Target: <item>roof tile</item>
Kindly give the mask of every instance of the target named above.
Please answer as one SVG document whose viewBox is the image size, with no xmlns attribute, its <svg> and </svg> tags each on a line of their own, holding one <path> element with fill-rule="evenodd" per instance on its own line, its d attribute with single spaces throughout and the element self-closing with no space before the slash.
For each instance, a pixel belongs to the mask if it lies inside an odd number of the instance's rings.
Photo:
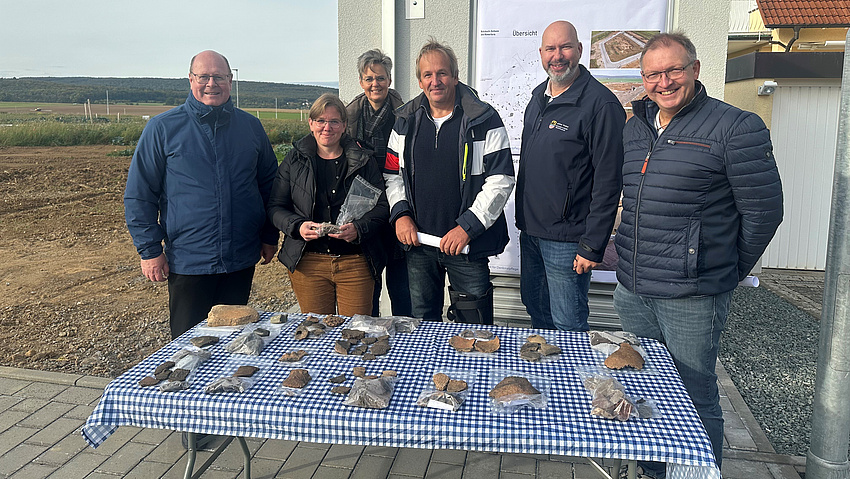
<svg viewBox="0 0 850 479">
<path fill-rule="evenodd" d="M 781 27 L 804 26 L 833 26 L 850 27 L 850 0 L 757 0 L 758 7 L 763 19 L 765 26 L 772 28 Z"/>
</svg>

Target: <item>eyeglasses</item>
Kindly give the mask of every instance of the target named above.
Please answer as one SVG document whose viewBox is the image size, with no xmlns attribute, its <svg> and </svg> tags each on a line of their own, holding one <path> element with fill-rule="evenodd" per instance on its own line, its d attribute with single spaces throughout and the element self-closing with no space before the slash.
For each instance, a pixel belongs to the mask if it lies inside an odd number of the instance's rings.
<svg viewBox="0 0 850 479">
<path fill-rule="evenodd" d="M 220 85 L 230 79 L 230 75 L 223 76 L 219 75 L 199 75 L 191 73 L 196 79 L 199 83 L 205 85 L 212 79 L 216 85 Z"/>
<path fill-rule="evenodd" d="M 387 82 L 388 78 L 384 76 L 378 76 L 374 77 L 370 76 L 367 76 L 362 78 L 362 82 L 369 84 L 373 82 L 382 83 Z"/>
<path fill-rule="evenodd" d="M 321 130 L 327 125 L 332 129 L 336 129 L 340 128 L 343 124 L 343 121 L 334 119 L 332 120 L 319 119 L 312 120 Z"/>
<path fill-rule="evenodd" d="M 678 68 L 673 68 L 666 70 L 657 72 L 641 73 L 644 79 L 649 83 L 658 83 L 661 79 L 662 75 L 664 75 L 670 80 L 677 80 L 683 77 L 685 70 L 689 67 L 694 64 L 696 60 L 694 60 L 682 67 Z"/>
</svg>

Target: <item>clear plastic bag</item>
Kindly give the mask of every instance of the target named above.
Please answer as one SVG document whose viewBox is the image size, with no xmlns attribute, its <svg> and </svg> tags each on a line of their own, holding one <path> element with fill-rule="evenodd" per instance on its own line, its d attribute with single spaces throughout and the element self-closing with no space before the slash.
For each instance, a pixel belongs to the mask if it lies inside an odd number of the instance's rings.
<svg viewBox="0 0 850 479">
<path fill-rule="evenodd" d="M 342 206 L 336 224 L 340 226 L 361 218 L 375 207 L 381 194 L 381 189 L 372 185 L 358 174 L 353 181 Z"/>
<path fill-rule="evenodd" d="M 493 413 L 510 414 L 524 407 L 529 407 L 539 409 L 546 408 L 548 403 L 548 394 L 550 387 L 550 379 L 545 377 L 530 374 L 522 372 L 503 369 L 491 369 L 489 378 L 491 407 Z M 516 383 L 516 392 L 508 390 L 495 393 L 498 387 L 503 387 L 512 381 Z M 503 392 L 508 392 L 508 394 L 500 394 Z"/>
<path fill-rule="evenodd" d="M 417 406 L 446 410 L 457 411 L 466 399 L 473 384 L 477 376 L 476 371 L 452 370 L 435 370 L 430 381 L 428 387 L 421 391 L 416 401 Z M 437 374 L 444 374 L 450 380 L 448 384 L 444 386 L 443 390 L 438 391 L 435 378 Z M 467 385 L 462 391 L 452 391 L 451 381 L 462 381 Z"/>
<path fill-rule="evenodd" d="M 655 400 L 644 398 L 633 398 L 626 394 L 624 385 L 611 375 L 597 373 L 594 368 L 584 368 L 576 370 L 584 386 L 592 394 L 591 410 L 590 414 L 599 416 L 608 419 L 616 419 L 620 421 L 626 421 L 630 418 L 660 418 L 662 414 Z"/>
<path fill-rule="evenodd" d="M 159 384 L 160 391 L 169 392 L 177 391 L 187 389 L 190 387 L 196 371 L 202 363 L 209 359 L 213 354 L 209 351 L 192 346 L 188 346 L 178 351 L 169 360 L 175 363 L 171 370 L 174 371 L 181 370 L 188 371 L 184 379 L 169 379 Z"/>
<path fill-rule="evenodd" d="M 343 404 L 350 406 L 360 407 L 374 409 L 383 409 L 389 406 L 389 403 L 393 393 L 396 377 L 387 376 L 373 379 L 357 378 Z"/>
</svg>

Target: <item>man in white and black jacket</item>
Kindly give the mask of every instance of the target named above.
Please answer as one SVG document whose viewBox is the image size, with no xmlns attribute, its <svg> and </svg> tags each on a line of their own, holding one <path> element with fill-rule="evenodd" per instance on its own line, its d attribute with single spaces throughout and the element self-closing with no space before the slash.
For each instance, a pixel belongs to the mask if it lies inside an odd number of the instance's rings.
<svg viewBox="0 0 850 479">
<path fill-rule="evenodd" d="M 492 287 L 489 277 L 488 257 L 503 252 L 508 240 L 507 227 L 503 210 L 514 185 L 514 173 L 507 133 L 497 112 L 488 104 L 480 100 L 472 89 L 458 81 L 458 60 L 450 48 L 431 39 L 420 51 L 416 64 L 416 74 L 423 92 L 396 112 L 397 119 L 390 137 L 384 174 L 393 222 L 398 240 L 411 248 L 407 254 L 413 316 L 429 320 L 441 320 L 445 277 L 448 273 L 452 306 L 448 316 L 459 321 L 492 324 Z M 418 236 L 420 232 L 440 237 L 439 247 L 421 245 Z M 462 253 L 468 245 L 468 254 Z"/>
</svg>

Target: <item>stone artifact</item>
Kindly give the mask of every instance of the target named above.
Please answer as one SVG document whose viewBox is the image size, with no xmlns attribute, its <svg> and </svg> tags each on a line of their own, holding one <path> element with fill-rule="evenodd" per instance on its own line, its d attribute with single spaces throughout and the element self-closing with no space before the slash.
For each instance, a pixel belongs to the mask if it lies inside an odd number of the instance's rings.
<svg viewBox="0 0 850 479">
<path fill-rule="evenodd" d="M 452 347 L 459 351 L 464 352 L 469 352 L 473 350 L 474 346 L 475 340 L 471 338 L 464 338 L 460 336 L 453 336 L 449 342 Z"/>
<path fill-rule="evenodd" d="M 291 351 L 283 354 L 279 359 L 280 362 L 297 362 L 301 360 L 305 356 L 308 354 L 306 350 L 299 350 L 295 351 Z"/>
<path fill-rule="evenodd" d="M 545 343 L 540 345 L 540 351 L 544 356 L 548 356 L 562 353 L 562 348 L 551 344 Z"/>
<path fill-rule="evenodd" d="M 522 345 L 520 349 L 520 357 L 527 361 L 535 362 L 539 361 L 545 356 L 549 356 L 562 353 L 561 348 L 546 342 L 545 338 L 539 335 L 531 335 L 527 337 L 527 342 Z"/>
<path fill-rule="evenodd" d="M 461 392 L 467 389 L 468 385 L 465 381 L 461 380 L 455 380 L 453 379 L 448 382 L 446 389 L 447 392 Z"/>
<path fill-rule="evenodd" d="M 235 377 L 250 377 L 254 375 L 259 369 L 258 367 L 250 365 L 244 365 L 237 368 L 233 375 Z"/>
<path fill-rule="evenodd" d="M 160 381 L 161 381 L 167 380 L 171 373 L 171 369 L 167 369 L 155 374 L 155 378 Z"/>
<path fill-rule="evenodd" d="M 445 391 L 450 380 L 449 376 L 443 373 L 437 373 L 432 378 L 436 389 L 439 391 Z"/>
<path fill-rule="evenodd" d="M 302 325 L 299 325 L 295 330 L 293 334 L 294 339 L 299 340 L 303 340 L 308 338 L 310 334 L 310 333 L 306 326 Z"/>
<path fill-rule="evenodd" d="M 374 375 L 367 375 L 363 378 L 366 379 L 376 379 L 382 376 Z"/>
<path fill-rule="evenodd" d="M 498 336 L 493 336 L 492 339 L 486 340 L 476 340 L 474 344 L 474 349 L 477 351 L 487 353 L 492 353 L 498 350 L 500 346 L 500 341 Z"/>
<path fill-rule="evenodd" d="M 253 332 L 257 335 L 261 337 L 267 337 L 270 335 L 270 331 L 264 328 L 255 328 Z"/>
<path fill-rule="evenodd" d="M 347 379 L 344 373 L 340 375 L 329 379 L 329 382 L 336 384 L 339 384 L 343 382 Z"/>
<path fill-rule="evenodd" d="M 348 355 L 349 349 L 351 345 L 348 341 L 344 340 L 337 340 L 334 345 L 334 350 L 339 354 L 344 355 Z"/>
<path fill-rule="evenodd" d="M 235 376 L 231 377 L 223 377 L 216 380 L 206 386 L 204 392 L 208 394 L 215 394 L 227 392 L 238 392 L 240 393 L 245 391 L 250 387 L 249 383 Z"/>
<path fill-rule="evenodd" d="M 363 343 L 367 345 L 370 345 L 376 342 L 377 340 L 377 338 L 373 337 L 365 337 L 363 338 L 362 339 Z"/>
<path fill-rule="evenodd" d="M 186 369 L 174 369 L 170 374 L 168 378 L 171 381 L 184 381 L 189 375 L 190 371 Z"/>
<path fill-rule="evenodd" d="M 327 315 L 323 320 L 324 324 L 325 324 L 329 327 L 337 327 L 341 325 L 346 321 L 343 317 L 336 315 Z"/>
<path fill-rule="evenodd" d="M 539 350 L 525 349 L 527 350 L 521 350 L 520 354 L 520 358 L 532 362 L 536 362 L 540 360 L 542 356 Z M 537 343 L 532 343 L 535 344 Z"/>
<path fill-rule="evenodd" d="M 259 321 L 259 315 L 256 309 L 249 306 L 237 305 L 216 305 L 211 308 L 207 318 L 207 326 L 213 327 L 224 326 L 237 326 Z"/>
<path fill-rule="evenodd" d="M 286 313 L 277 313 L 279 314 L 275 314 L 270 317 L 270 323 L 273 324 L 281 324 L 285 323 L 288 319 L 288 314 Z"/>
<path fill-rule="evenodd" d="M 542 393 L 531 385 L 531 384 L 526 377 L 508 376 L 498 383 L 489 393 L 490 397 L 500 401 L 510 399 L 502 399 L 505 398 L 509 398 L 516 395 L 538 395 Z"/>
<path fill-rule="evenodd" d="M 460 334 L 461 337 L 469 339 L 481 339 L 485 340 L 493 338 L 494 332 L 487 330 L 468 329 L 470 328 L 463 330 Z"/>
<path fill-rule="evenodd" d="M 535 334 L 533 335 L 529 335 L 526 342 L 542 344 L 548 343 L 547 342 L 544 337 L 540 335 Z"/>
<path fill-rule="evenodd" d="M 282 382 L 282 386 L 292 388 L 300 389 L 307 385 L 312 378 L 310 377 L 309 372 L 305 369 L 292 369 L 287 378 Z"/>
<path fill-rule="evenodd" d="M 365 361 L 372 361 L 376 359 L 376 355 L 372 353 L 368 352 L 362 355 L 362 359 Z"/>
<path fill-rule="evenodd" d="M 351 387 L 345 386 L 336 386 L 332 388 L 331 387 L 331 392 L 335 393 L 336 394 L 344 395 L 348 394 L 351 390 Z"/>
<path fill-rule="evenodd" d="M 361 340 L 365 338 L 365 331 L 352 329 L 343 329 L 341 332 L 341 336 L 343 339 L 350 340 L 354 339 Z"/>
<path fill-rule="evenodd" d="M 198 336 L 190 339 L 191 344 L 199 348 L 202 348 L 214 344 L 218 343 L 220 339 L 218 336 Z"/>
<path fill-rule="evenodd" d="M 165 361 L 156 367 L 154 374 L 157 375 L 163 372 L 165 372 L 169 371 L 176 365 L 175 362 L 171 361 Z"/>
<path fill-rule="evenodd" d="M 611 369 L 622 369 L 626 367 L 631 367 L 638 370 L 642 369 L 644 365 L 644 361 L 640 353 L 633 348 L 631 346 L 628 342 L 623 342 L 617 350 L 609 356 L 604 362 L 605 366 Z"/>
<path fill-rule="evenodd" d="M 584 385 L 593 395 L 591 414 L 610 419 L 616 419 L 622 421 L 628 420 L 634 410 L 634 406 L 626 396 L 623 385 L 613 378 L 598 376 L 588 378 L 584 381 Z"/>
<path fill-rule="evenodd" d="M 264 340 L 254 332 L 247 332 L 238 336 L 225 347 L 226 351 L 235 354 L 243 354 L 256 356 L 260 355 L 265 345 Z"/>
<path fill-rule="evenodd" d="M 354 367 L 353 370 L 353 376 L 361 378 L 365 376 L 366 368 L 364 367 Z"/>
<path fill-rule="evenodd" d="M 141 379 L 138 384 L 142 387 L 147 387 L 152 386 L 157 384 L 161 381 L 160 380 L 156 378 L 151 376 L 148 376 Z"/>
<path fill-rule="evenodd" d="M 381 356 L 387 354 L 390 349 L 389 341 L 379 341 L 371 346 L 370 352 L 376 356 Z"/>
<path fill-rule="evenodd" d="M 324 222 L 319 224 L 316 228 L 317 233 L 319 237 L 327 236 L 329 234 L 338 234 L 340 231 L 340 226 L 328 222 Z"/>
<path fill-rule="evenodd" d="M 350 350 L 350 354 L 355 355 L 361 355 L 365 354 L 368 350 L 368 346 L 365 344 L 359 344 Z"/>
<path fill-rule="evenodd" d="M 422 407 L 428 407 L 433 402 L 441 403 L 447 405 L 446 409 L 450 409 L 454 411 L 458 410 L 464 400 L 459 395 L 443 391 L 435 391 L 429 394 L 422 394 L 417 400 L 416 404 Z"/>
<path fill-rule="evenodd" d="M 393 370 L 384 370 L 381 376 L 384 377 L 397 377 L 397 371 Z"/>
<path fill-rule="evenodd" d="M 361 378 L 356 380 L 344 404 L 353 406 L 376 409 L 382 409 L 387 407 L 393 392 L 393 383 L 395 379 L 390 377 L 382 377 L 375 379 L 369 379 Z"/>
</svg>

